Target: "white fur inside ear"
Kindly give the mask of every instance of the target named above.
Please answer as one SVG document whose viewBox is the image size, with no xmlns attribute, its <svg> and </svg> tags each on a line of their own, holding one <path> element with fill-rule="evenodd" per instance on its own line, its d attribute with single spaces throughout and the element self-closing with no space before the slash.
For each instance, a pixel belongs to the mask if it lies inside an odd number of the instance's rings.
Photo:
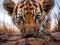
<svg viewBox="0 0 60 45">
<path fill-rule="evenodd" d="M 0 26 L 4 25 L 2 24 L 4 23 L 6 27 L 10 28 L 19 29 L 13 24 L 12 19 L 8 14 L 8 12 L 2 7 L 0 7 Z M 1 9 L 2 9 L 2 10 L 1 11 Z"/>
<path fill-rule="evenodd" d="M 7 11 L 5 10 L 3 6 L 3 2 L 5 0 L 0 1 L 0 25 L 4 24 L 2 23 L 5 22 L 3 23 L 8 23 L 8 25 L 12 24 L 12 20 L 10 16 L 9 16 Z M 16 3 L 16 0 L 15 1 Z"/>
</svg>

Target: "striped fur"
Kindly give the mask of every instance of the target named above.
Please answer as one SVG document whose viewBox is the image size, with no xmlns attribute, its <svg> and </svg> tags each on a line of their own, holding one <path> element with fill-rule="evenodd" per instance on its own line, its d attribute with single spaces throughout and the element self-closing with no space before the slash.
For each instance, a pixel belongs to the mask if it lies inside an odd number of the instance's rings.
<svg viewBox="0 0 60 45">
<path fill-rule="evenodd" d="M 25 35 L 25 36 L 29 34 L 32 35 L 30 34 L 34 35 L 38 33 L 39 31 L 44 30 L 50 31 L 51 25 L 51 20 L 49 19 L 51 19 L 49 15 L 48 16 L 49 11 L 53 8 L 54 4 L 54 0 L 20 0 L 17 4 L 17 5 L 11 0 L 6 1 L 8 0 L 3 1 L 6 3 L 3 3 L 4 8 L 7 10 L 9 15 L 11 16 L 14 23 L 18 28 L 18 30 L 19 28 L 23 36 Z M 39 15 L 40 16 L 38 20 L 37 15 Z M 44 22 L 45 22 L 45 23 L 44 24 Z M 42 30 L 42 28 L 43 28 L 43 29 Z M 13 31 L 14 31 L 14 30 L 13 29 Z"/>
</svg>

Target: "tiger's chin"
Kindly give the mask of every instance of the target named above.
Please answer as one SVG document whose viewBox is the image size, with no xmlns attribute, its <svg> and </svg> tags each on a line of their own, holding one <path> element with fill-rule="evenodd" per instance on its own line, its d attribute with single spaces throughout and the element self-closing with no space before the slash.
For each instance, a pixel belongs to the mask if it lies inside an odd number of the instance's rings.
<svg viewBox="0 0 60 45">
<path fill-rule="evenodd" d="M 34 37 L 38 37 L 39 35 L 43 33 L 43 30 L 37 29 L 32 30 L 34 31 L 30 30 L 29 31 L 29 32 L 25 30 L 21 30 L 21 36 L 25 37 L 26 38 Z"/>
<path fill-rule="evenodd" d="M 50 36 L 51 34 L 51 32 L 40 28 L 39 29 L 35 29 L 32 31 L 33 30 L 29 30 L 29 32 L 25 30 L 21 30 L 21 31 L 20 35 L 25 38 L 28 38 L 33 37 L 38 38 L 44 35 Z"/>
</svg>

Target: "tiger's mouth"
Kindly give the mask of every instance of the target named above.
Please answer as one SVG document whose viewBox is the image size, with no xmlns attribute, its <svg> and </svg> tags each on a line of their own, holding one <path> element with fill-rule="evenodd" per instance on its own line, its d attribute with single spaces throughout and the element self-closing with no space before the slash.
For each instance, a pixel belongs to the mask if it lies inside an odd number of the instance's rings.
<svg viewBox="0 0 60 45">
<path fill-rule="evenodd" d="M 45 30 L 41 27 L 42 28 L 37 29 L 35 28 L 32 32 L 30 29 L 30 32 L 28 32 L 25 30 L 21 30 L 21 36 L 25 37 L 23 38 L 28 38 L 33 37 L 38 38 L 42 36 L 43 35 L 51 36 L 50 35 L 52 34 L 50 32 Z"/>
<path fill-rule="evenodd" d="M 26 37 L 24 38 L 34 37 L 38 36 L 38 35 L 40 32 L 39 33 L 40 29 L 35 29 L 31 31 L 30 29 L 29 32 L 25 30 L 21 30 L 21 36 Z"/>
</svg>

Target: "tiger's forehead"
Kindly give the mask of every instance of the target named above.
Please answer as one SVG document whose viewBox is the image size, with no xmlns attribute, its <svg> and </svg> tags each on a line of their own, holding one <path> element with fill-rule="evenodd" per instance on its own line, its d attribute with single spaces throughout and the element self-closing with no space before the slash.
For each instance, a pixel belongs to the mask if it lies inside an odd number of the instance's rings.
<svg viewBox="0 0 60 45">
<path fill-rule="evenodd" d="M 39 11 L 42 11 L 42 7 L 40 2 L 42 1 L 39 0 L 23 0 L 19 1 L 17 5 L 18 9 L 18 10 L 22 9 L 27 12 L 32 12 L 34 10 L 38 8 Z"/>
<path fill-rule="evenodd" d="M 20 4 L 20 8 L 25 7 L 23 6 L 27 7 L 25 6 L 32 7 L 38 7 L 41 1 L 37 0 L 38 1 L 34 0 L 21 0 L 23 1 L 19 1 L 18 4 L 19 6 Z"/>
</svg>

